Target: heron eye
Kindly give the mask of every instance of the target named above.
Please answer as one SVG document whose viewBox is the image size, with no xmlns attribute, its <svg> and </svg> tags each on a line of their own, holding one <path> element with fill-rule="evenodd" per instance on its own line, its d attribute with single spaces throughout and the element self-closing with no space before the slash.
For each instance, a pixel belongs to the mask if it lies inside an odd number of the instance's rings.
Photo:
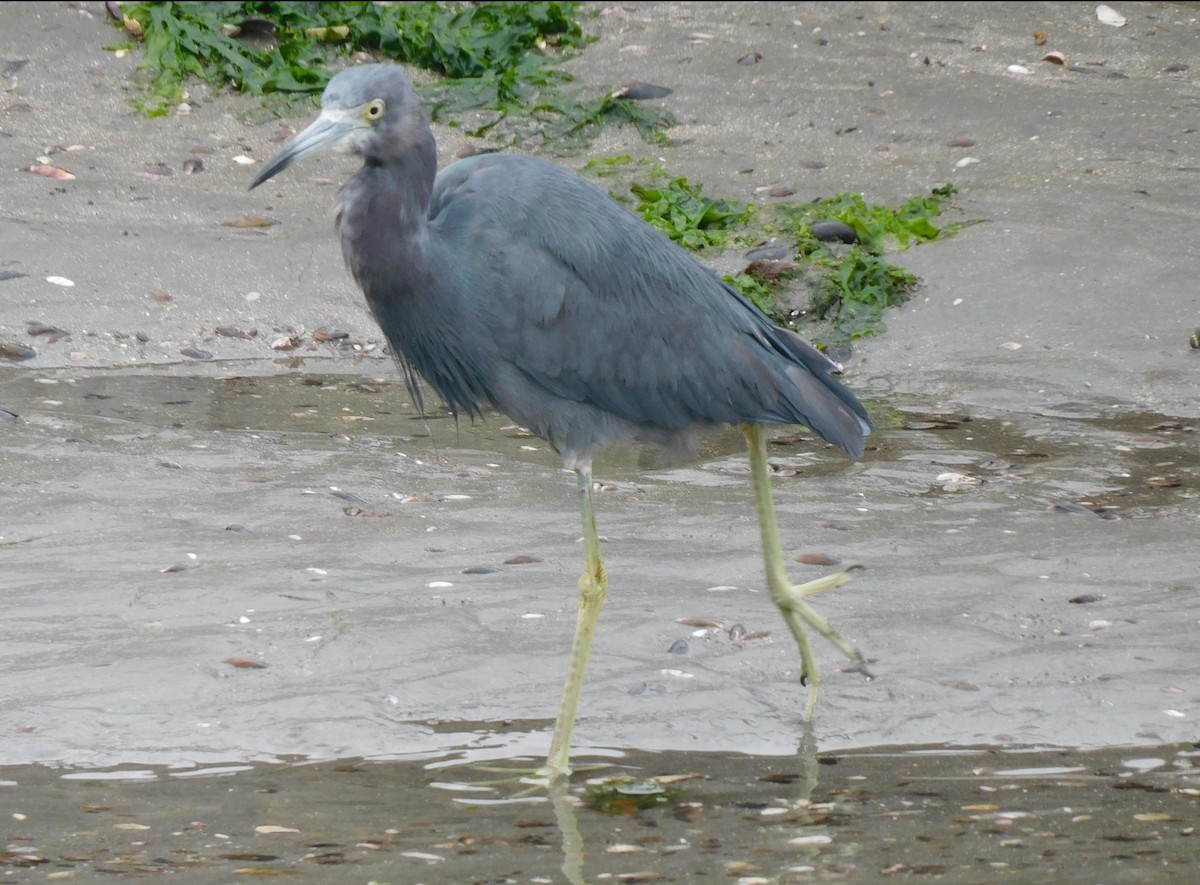
<svg viewBox="0 0 1200 885">
<path fill-rule="evenodd" d="M 364 118 L 370 121 L 378 120 L 383 115 L 385 108 L 385 102 L 381 99 L 375 99 L 368 104 L 364 110 Z"/>
</svg>

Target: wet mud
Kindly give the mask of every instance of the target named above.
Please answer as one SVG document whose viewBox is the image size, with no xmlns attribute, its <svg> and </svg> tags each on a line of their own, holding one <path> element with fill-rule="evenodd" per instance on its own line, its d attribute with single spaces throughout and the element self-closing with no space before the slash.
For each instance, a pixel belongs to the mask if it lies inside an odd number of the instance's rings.
<svg viewBox="0 0 1200 885">
<path fill-rule="evenodd" d="M 572 482 L 552 451 L 501 416 L 458 426 L 445 415 L 420 420 L 395 379 L 295 372 L 214 378 L 8 373 L 0 381 L 10 418 L 0 445 L 6 488 L 4 546 L 11 639 L 0 653 L 11 678 L 0 761 L 110 765 L 128 760 L 167 763 L 445 751 L 457 745 L 425 720 L 550 719 L 571 626 L 580 554 Z M 998 418 L 876 400 L 869 405 L 880 427 L 861 463 L 788 429 L 775 434 L 770 455 L 785 547 L 797 579 L 820 576 L 824 560 L 864 566 L 849 586 L 819 599 L 823 612 L 872 659 L 875 679 L 844 671 L 831 649 L 821 649 L 825 675 L 817 733 L 823 750 L 885 742 L 1097 746 L 1190 739 L 1198 700 L 1191 677 L 1196 582 L 1189 556 L 1200 518 L 1196 427 L 1164 416 L 1091 409 Z M 582 739 L 602 746 L 788 753 L 800 703 L 794 651 L 762 589 L 753 510 L 739 433 L 713 436 L 692 463 L 657 470 L 637 447 L 612 450 L 597 462 L 599 521 L 612 582 L 579 726 Z"/>
</svg>

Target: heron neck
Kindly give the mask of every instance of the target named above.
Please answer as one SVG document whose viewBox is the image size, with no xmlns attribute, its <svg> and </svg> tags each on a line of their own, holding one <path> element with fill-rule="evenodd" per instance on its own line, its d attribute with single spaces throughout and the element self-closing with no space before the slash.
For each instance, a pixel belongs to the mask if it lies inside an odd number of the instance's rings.
<svg viewBox="0 0 1200 885">
<path fill-rule="evenodd" d="M 433 146 L 413 145 L 387 161 L 369 157 L 362 167 L 339 192 L 336 210 L 336 225 L 341 236 L 347 263 L 361 283 L 363 269 L 373 266 L 377 269 L 392 261 L 407 261 L 410 250 L 419 249 L 426 229 L 436 167 L 436 153 Z"/>
<path fill-rule="evenodd" d="M 368 160 L 353 180 L 368 199 L 349 204 L 365 206 L 372 220 L 379 221 L 378 213 L 385 207 L 391 219 L 398 219 L 404 227 L 423 224 L 427 220 L 436 171 L 436 154 L 411 151 L 399 161 L 384 163 Z"/>
</svg>

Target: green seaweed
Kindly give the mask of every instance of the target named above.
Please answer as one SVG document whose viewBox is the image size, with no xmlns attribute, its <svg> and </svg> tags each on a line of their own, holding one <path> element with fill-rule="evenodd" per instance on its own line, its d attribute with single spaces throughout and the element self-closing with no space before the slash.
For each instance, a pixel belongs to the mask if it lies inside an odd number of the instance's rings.
<svg viewBox="0 0 1200 885">
<path fill-rule="evenodd" d="M 725 243 L 730 230 L 745 226 L 753 215 L 754 207 L 746 202 L 727 199 L 713 199 L 702 196 L 702 185 L 692 185 L 684 177 L 677 177 L 660 187 L 637 183 L 631 185 L 630 190 L 638 197 L 637 212 L 648 223 L 662 231 L 673 240 L 688 248 L 700 249 Z"/>
<path fill-rule="evenodd" d="M 868 204 L 859 194 L 844 193 L 803 206 L 781 205 L 782 227 L 797 238 L 797 258 L 816 270 L 816 287 L 811 308 L 816 317 L 830 323 L 831 331 L 816 338 L 818 344 L 825 346 L 875 334 L 883 330 L 884 309 L 904 303 L 919 282 L 915 275 L 888 260 L 888 250 L 902 251 L 914 245 L 954 235 L 963 225 L 955 223 L 939 227 L 932 222 L 941 214 L 942 205 L 958 191 L 949 183 L 925 195 L 913 197 L 895 208 Z M 851 245 L 817 240 L 811 226 L 822 221 L 838 221 L 853 228 L 859 241 Z"/>
<path fill-rule="evenodd" d="M 769 234 L 795 241 L 790 259 L 765 271 L 752 265 L 740 272 L 723 276 L 725 282 L 781 324 L 795 325 L 799 313 L 809 321 L 822 321 L 825 327 L 810 334 L 817 346 L 845 345 L 852 340 L 883 331 L 885 309 L 903 303 L 920 282 L 915 275 L 888 259 L 889 254 L 955 234 L 963 224 L 935 225 L 944 205 L 957 191 L 949 184 L 910 199 L 896 207 L 869 203 L 858 193 L 844 193 L 806 204 L 782 203 L 760 208 L 737 200 L 715 199 L 701 195 L 702 186 L 671 175 L 657 166 L 650 171 L 667 184 L 631 183 L 628 190 L 636 197 L 635 212 L 680 244 L 696 251 L 738 243 L 751 243 Z M 859 240 L 853 244 L 820 240 L 812 232 L 813 224 L 834 220 L 851 227 Z M 600 176 L 613 176 L 633 165 L 629 157 L 590 161 L 583 171 Z M 812 290 L 811 303 L 798 312 L 784 296 L 797 277 L 803 277 Z M 613 194 L 619 201 L 628 201 L 622 194 Z"/>
<path fill-rule="evenodd" d="M 143 92 L 134 102 L 146 116 L 166 116 L 184 100 L 186 83 L 194 77 L 216 91 L 227 87 L 249 95 L 315 96 L 354 53 L 411 64 L 440 74 L 437 82 L 416 84 L 434 119 L 452 124 L 466 111 L 485 112 L 491 117 L 468 131 L 511 143 L 537 139 L 573 148 L 587 143 L 605 125 L 632 123 L 648 141 L 659 141 L 674 119 L 665 111 L 605 94 L 591 97 L 567 94 L 571 77 L 556 65 L 593 41 L 577 21 L 580 4 L 573 2 L 485 2 L 473 3 L 237 2 L 140 2 L 125 8 L 123 26 L 140 39 L 145 51 L 138 70 Z"/>
</svg>

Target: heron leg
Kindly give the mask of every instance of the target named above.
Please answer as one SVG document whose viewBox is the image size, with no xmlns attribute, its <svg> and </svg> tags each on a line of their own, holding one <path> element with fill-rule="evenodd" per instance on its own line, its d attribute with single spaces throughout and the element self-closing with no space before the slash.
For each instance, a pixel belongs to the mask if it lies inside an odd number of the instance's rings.
<svg viewBox="0 0 1200 885">
<path fill-rule="evenodd" d="M 788 577 L 773 504 L 766 450 L 766 435 L 761 425 L 743 424 L 741 428 L 748 444 L 751 475 L 760 527 L 767 584 L 771 597 L 778 607 L 798 646 L 801 660 L 801 682 L 808 685 L 808 699 L 803 720 L 810 721 L 815 706 L 819 684 L 819 674 L 805 624 L 834 645 L 865 673 L 866 661 L 860 651 L 837 634 L 825 619 L 808 604 L 805 597 L 848 583 L 850 574 L 845 571 L 803 584 L 793 585 Z"/>
<path fill-rule="evenodd" d="M 579 582 L 579 604 L 575 632 L 557 720 L 546 764 L 537 774 L 551 778 L 570 775 L 569 759 L 571 740 L 588 657 L 599 613 L 605 598 L 607 578 L 600 554 L 600 546 L 595 524 L 592 471 L 590 464 L 576 468 L 582 518 L 585 567 Z"/>
</svg>

